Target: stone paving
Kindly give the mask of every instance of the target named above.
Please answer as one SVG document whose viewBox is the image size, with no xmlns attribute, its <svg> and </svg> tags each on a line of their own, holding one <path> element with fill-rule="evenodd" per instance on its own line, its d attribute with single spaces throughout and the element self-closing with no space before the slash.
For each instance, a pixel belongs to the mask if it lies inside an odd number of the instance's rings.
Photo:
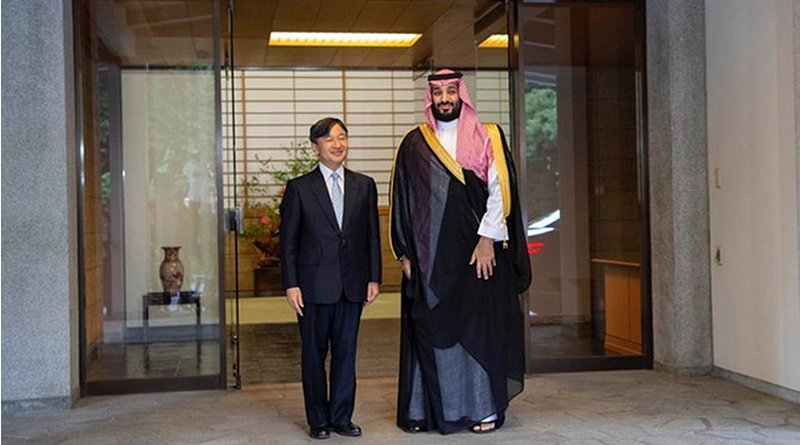
<svg viewBox="0 0 800 445">
<path fill-rule="evenodd" d="M 749 389 L 717 378 L 676 378 L 652 371 L 603 372 L 537 375 L 527 378 L 525 391 L 512 402 L 506 425 L 500 431 L 480 436 L 467 432 L 443 436 L 436 433 L 407 434 L 394 427 L 395 380 L 390 378 L 360 379 L 354 421 L 363 427 L 365 435 L 354 440 L 334 435 L 327 441 L 315 441 L 306 436 L 301 387 L 296 383 L 251 385 L 240 391 L 206 391 L 95 397 L 82 399 L 73 410 L 47 413 L 4 414 L 2 418 L 2 444 L 91 444 L 95 445 L 126 444 L 302 444 L 315 443 L 338 444 L 509 444 L 608 445 L 752 444 L 781 445 L 800 444 L 800 406 Z"/>
</svg>

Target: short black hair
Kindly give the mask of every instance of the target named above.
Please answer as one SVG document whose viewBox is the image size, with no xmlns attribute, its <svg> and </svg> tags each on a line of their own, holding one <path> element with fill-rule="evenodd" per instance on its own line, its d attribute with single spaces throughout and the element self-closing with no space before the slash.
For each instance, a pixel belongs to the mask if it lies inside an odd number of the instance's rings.
<svg viewBox="0 0 800 445">
<path fill-rule="evenodd" d="M 315 143 L 318 138 L 328 135 L 333 127 L 338 124 L 344 131 L 347 135 L 348 129 L 341 119 L 333 117 L 326 117 L 313 124 L 310 128 L 309 136 L 312 143 Z"/>
</svg>

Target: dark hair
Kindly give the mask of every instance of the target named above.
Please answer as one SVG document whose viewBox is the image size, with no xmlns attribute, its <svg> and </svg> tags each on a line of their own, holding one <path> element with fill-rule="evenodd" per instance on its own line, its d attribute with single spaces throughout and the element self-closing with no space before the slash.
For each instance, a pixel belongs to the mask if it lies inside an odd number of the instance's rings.
<svg viewBox="0 0 800 445">
<path fill-rule="evenodd" d="M 328 135 L 333 127 L 338 124 L 344 131 L 347 135 L 348 130 L 342 120 L 334 117 L 327 117 L 318 121 L 311 126 L 309 134 L 310 140 L 313 144 L 319 138 Z"/>
</svg>

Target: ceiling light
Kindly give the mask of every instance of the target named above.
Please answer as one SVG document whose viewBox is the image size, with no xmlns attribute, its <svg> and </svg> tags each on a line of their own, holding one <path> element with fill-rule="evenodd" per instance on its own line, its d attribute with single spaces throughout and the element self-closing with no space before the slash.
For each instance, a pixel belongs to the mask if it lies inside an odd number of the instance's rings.
<svg viewBox="0 0 800 445">
<path fill-rule="evenodd" d="M 489 36 L 477 46 L 480 48 L 508 48 L 508 34 L 493 34 Z"/>
<path fill-rule="evenodd" d="M 268 44 L 272 46 L 296 46 L 329 47 L 410 47 L 420 38 L 422 34 L 406 33 L 356 33 L 334 32 L 271 32 Z"/>
</svg>

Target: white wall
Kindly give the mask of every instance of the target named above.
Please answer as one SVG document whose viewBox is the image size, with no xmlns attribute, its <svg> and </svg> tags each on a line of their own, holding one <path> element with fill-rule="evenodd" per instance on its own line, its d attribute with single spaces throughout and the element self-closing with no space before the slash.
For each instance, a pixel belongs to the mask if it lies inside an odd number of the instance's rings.
<svg viewBox="0 0 800 445">
<path fill-rule="evenodd" d="M 714 365 L 752 378 L 800 391 L 800 294 L 798 272 L 798 202 L 795 108 L 792 2 L 787 0 L 706 0 L 706 12 L 709 176 L 712 256 L 721 247 L 721 266 L 712 259 L 712 298 Z"/>
</svg>

